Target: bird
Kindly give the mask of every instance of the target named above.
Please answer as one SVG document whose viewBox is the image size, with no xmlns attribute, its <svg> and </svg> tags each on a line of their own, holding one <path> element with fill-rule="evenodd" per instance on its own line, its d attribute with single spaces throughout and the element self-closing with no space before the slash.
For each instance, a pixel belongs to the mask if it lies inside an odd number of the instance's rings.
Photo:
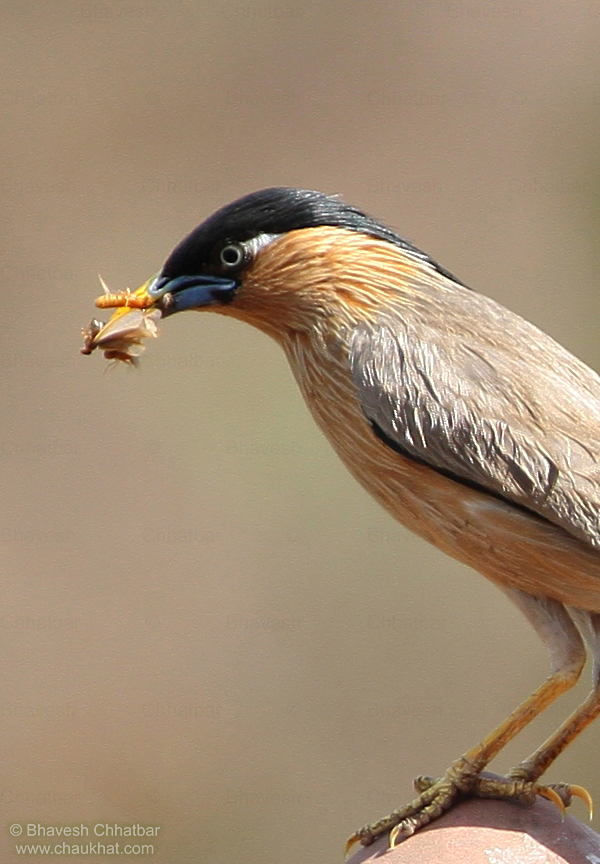
<svg viewBox="0 0 600 864">
<path fill-rule="evenodd" d="M 550 675 L 500 725 L 456 760 L 441 776 L 415 779 L 416 799 L 352 833 L 345 849 L 389 834 L 390 847 L 407 838 L 466 796 L 514 799 L 531 804 L 539 794 L 564 809 L 575 795 L 592 807 L 590 795 L 580 786 L 566 783 L 545 785 L 539 779 L 565 747 L 600 713 L 600 377 L 543 331 L 489 297 L 475 291 L 387 225 L 334 195 L 289 187 L 273 187 L 247 194 L 213 213 L 174 248 L 157 274 L 136 291 L 105 295 L 96 305 L 116 308 L 107 325 L 94 321 L 86 334 L 85 354 L 103 346 L 108 357 L 133 360 L 144 337 L 155 334 L 155 321 L 185 310 L 210 311 L 247 322 L 271 336 L 283 349 L 313 418 L 353 476 L 398 522 L 455 559 L 479 571 L 513 601 L 536 631 L 550 655 Z M 589 654 L 592 661 L 592 688 L 588 697 L 538 748 L 500 779 L 482 773 L 490 761 L 529 723 L 578 681 Z"/>
</svg>

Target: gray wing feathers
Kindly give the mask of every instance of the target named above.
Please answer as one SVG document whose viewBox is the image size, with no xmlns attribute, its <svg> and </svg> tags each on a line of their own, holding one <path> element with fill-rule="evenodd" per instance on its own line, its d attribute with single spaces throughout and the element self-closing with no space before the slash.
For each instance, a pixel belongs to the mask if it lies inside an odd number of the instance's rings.
<svg viewBox="0 0 600 864">
<path fill-rule="evenodd" d="M 375 323 L 363 323 L 353 332 L 350 362 L 364 414 L 405 452 L 439 469 L 496 492 L 554 522 L 591 545 L 600 547 L 600 378 L 540 330 L 487 298 L 471 293 L 439 309 L 439 326 L 417 310 L 400 309 Z"/>
</svg>

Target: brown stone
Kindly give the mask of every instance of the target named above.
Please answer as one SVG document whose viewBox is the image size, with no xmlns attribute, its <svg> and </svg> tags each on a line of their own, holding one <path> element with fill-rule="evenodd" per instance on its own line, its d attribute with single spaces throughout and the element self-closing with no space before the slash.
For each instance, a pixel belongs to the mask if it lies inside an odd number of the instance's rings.
<svg viewBox="0 0 600 864">
<path fill-rule="evenodd" d="M 391 850 L 387 848 L 387 837 L 382 837 L 370 847 L 359 847 L 347 864 L 381 861 L 387 864 L 600 864 L 600 835 L 569 814 L 563 819 L 558 809 L 548 801 L 538 798 L 534 806 L 512 801 L 472 799 L 461 802 L 437 820 Z"/>
</svg>

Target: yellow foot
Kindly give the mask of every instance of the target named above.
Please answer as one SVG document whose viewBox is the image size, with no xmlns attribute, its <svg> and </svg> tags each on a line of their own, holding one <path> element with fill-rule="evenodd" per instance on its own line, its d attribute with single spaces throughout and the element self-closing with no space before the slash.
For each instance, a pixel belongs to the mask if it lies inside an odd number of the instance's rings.
<svg viewBox="0 0 600 864">
<path fill-rule="evenodd" d="M 587 790 L 581 786 L 563 783 L 543 785 L 519 775 L 515 772 L 510 772 L 507 778 L 489 778 L 478 776 L 475 780 L 472 787 L 466 794 L 472 797 L 503 799 L 510 798 L 533 804 L 537 795 L 547 799 L 556 805 L 561 812 L 563 816 L 575 797 L 579 798 L 586 804 L 591 820 L 593 813 L 593 799 Z M 439 781 L 429 777 L 419 777 L 413 782 L 417 791 L 423 792 Z"/>
<path fill-rule="evenodd" d="M 460 760 L 446 772 L 443 778 L 419 777 L 414 781 L 415 790 L 421 794 L 409 804 L 395 810 L 386 817 L 363 827 L 348 839 L 345 849 L 347 855 L 354 844 L 359 842 L 364 846 L 371 845 L 378 837 L 390 831 L 389 845 L 392 849 L 398 842 L 410 836 L 451 808 L 459 797 L 475 797 L 501 799 L 514 799 L 532 804 L 538 794 L 557 805 L 563 816 L 573 797 L 580 797 L 592 813 L 592 799 L 585 789 L 579 786 L 560 784 L 545 786 L 519 777 L 501 778 L 482 778 L 466 760 Z"/>
<path fill-rule="evenodd" d="M 526 785 L 530 785 L 536 788 L 536 793 L 553 801 L 563 812 L 572 802 L 573 796 L 581 799 L 587 807 L 590 821 L 593 816 L 593 800 L 589 792 L 583 786 L 563 783 L 540 786 L 535 783 L 536 778 L 535 765 L 529 766 L 526 762 L 511 770 L 508 775 L 509 781 L 525 781 Z M 560 799 L 560 805 L 555 797 Z"/>
<path fill-rule="evenodd" d="M 389 844 L 391 849 L 399 839 L 410 836 L 420 828 L 432 821 L 452 806 L 457 795 L 458 791 L 454 785 L 443 778 L 434 783 L 409 804 L 395 810 L 386 817 L 365 826 L 351 836 L 346 842 L 345 851 L 347 856 L 354 843 L 360 842 L 364 846 L 369 846 L 381 835 L 390 832 Z"/>
</svg>

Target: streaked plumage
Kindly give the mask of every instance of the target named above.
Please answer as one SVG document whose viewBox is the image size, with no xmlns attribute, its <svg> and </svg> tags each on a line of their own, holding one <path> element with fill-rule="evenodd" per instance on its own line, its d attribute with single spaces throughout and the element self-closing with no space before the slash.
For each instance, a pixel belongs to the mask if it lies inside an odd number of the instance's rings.
<svg viewBox="0 0 600 864">
<path fill-rule="evenodd" d="M 538 777 L 571 739 L 600 711 L 600 472 L 600 378 L 543 332 L 492 300 L 470 290 L 437 263 L 374 219 L 334 198 L 303 190 L 275 189 L 253 194 L 215 213 L 173 251 L 158 277 L 136 293 L 148 309 L 161 309 L 165 317 L 180 309 L 205 308 L 249 322 L 273 336 L 283 347 L 311 413 L 354 476 L 404 525 L 497 583 L 521 608 L 549 648 L 553 664 L 552 676 L 492 734 L 453 766 L 438 784 L 421 784 L 421 798 L 353 836 L 366 842 L 396 824 L 391 837 L 406 836 L 448 807 L 460 792 L 487 795 L 491 788 L 477 776 L 486 764 L 538 712 L 576 682 L 586 657 L 582 636 L 595 660 L 594 688 L 584 707 L 492 792 L 499 796 L 557 795 L 551 788 L 537 785 Z M 578 787 L 560 787 L 561 795 L 584 794 Z"/>
</svg>

